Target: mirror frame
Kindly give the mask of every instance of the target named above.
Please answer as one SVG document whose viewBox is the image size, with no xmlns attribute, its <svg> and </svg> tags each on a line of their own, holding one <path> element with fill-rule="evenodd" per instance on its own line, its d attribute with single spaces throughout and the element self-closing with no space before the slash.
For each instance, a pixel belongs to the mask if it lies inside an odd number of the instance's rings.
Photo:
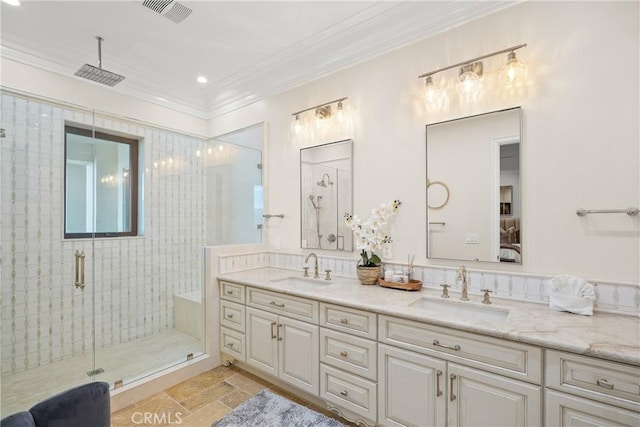
<svg viewBox="0 0 640 427">
<path fill-rule="evenodd" d="M 352 212 L 353 208 L 354 192 L 353 180 L 354 176 L 353 165 L 353 139 L 344 139 L 314 146 L 305 147 L 300 149 L 299 165 L 300 169 L 299 189 L 300 201 L 300 247 L 303 249 L 316 249 L 337 251 L 346 252 L 352 252 L 354 247 L 353 237 L 349 229 L 350 242 L 347 246 L 345 237 L 343 237 L 343 244 L 341 249 L 340 244 L 340 235 L 338 231 L 342 224 L 346 229 L 348 227 L 342 221 L 343 217 L 346 212 Z M 349 205 L 344 212 L 339 212 L 340 208 L 336 202 L 336 235 L 335 248 L 331 248 L 319 247 L 303 246 L 304 226 L 304 209 L 303 204 L 305 200 L 309 200 L 303 194 L 303 154 L 305 150 L 318 149 L 348 143 L 349 162 L 350 174 L 350 194 L 348 203 Z"/>
<path fill-rule="evenodd" d="M 523 140 L 523 111 L 521 106 L 517 106 L 438 122 L 430 123 L 425 126 L 425 146 L 427 186 L 425 190 L 426 202 L 426 259 L 440 259 L 460 261 L 482 262 L 523 265 L 522 248 L 523 248 L 522 231 L 522 166 L 523 152 L 522 148 Z M 451 123 L 509 111 L 517 111 L 518 125 L 518 142 L 519 146 L 518 153 L 518 179 L 519 193 L 517 201 L 512 200 L 511 215 L 500 215 L 500 187 L 505 185 L 501 182 L 499 167 L 494 171 L 492 166 L 492 182 L 499 182 L 487 196 L 496 202 L 494 208 L 496 212 L 491 213 L 489 228 L 491 236 L 497 236 L 496 241 L 490 242 L 491 254 L 497 253 L 497 259 L 493 260 L 491 255 L 486 259 L 472 259 L 462 256 L 457 257 L 431 256 L 430 252 L 432 244 L 432 227 L 446 227 L 446 221 L 440 221 L 430 222 L 430 211 L 443 208 L 449 201 L 449 197 L 455 197 L 455 190 L 451 191 L 446 187 L 447 201 L 441 206 L 429 207 L 429 187 L 441 181 L 429 181 L 429 127 Z M 517 252 L 517 261 L 508 261 L 501 256 L 500 229 L 500 222 L 501 218 L 519 218 L 519 245 L 507 249 Z M 492 156 L 492 165 L 495 157 L 499 160 L 500 154 L 499 146 L 503 143 L 507 144 L 517 135 L 511 135 L 504 137 L 497 136 L 492 138 L 492 145 L 490 149 Z M 519 212 L 519 217 L 514 217 L 513 211 Z"/>
</svg>

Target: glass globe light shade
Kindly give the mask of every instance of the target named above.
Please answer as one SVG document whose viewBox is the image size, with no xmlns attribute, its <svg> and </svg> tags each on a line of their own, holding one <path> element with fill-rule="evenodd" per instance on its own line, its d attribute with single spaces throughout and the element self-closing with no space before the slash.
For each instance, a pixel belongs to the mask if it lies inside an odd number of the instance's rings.
<svg viewBox="0 0 640 427">
<path fill-rule="evenodd" d="M 515 53 L 513 51 L 509 53 L 507 62 L 502 71 L 502 76 L 504 83 L 508 85 L 517 83 L 523 80 L 524 76 L 526 72 L 526 65 L 521 61 L 517 58 Z"/>
<path fill-rule="evenodd" d="M 434 82 L 431 76 L 428 76 L 421 90 L 422 97 L 424 101 L 427 105 L 432 105 L 437 104 L 441 100 L 443 93 L 442 89 Z"/>
<path fill-rule="evenodd" d="M 299 134 L 302 130 L 302 126 L 299 115 L 296 115 L 292 124 L 292 129 L 295 134 Z"/>
<path fill-rule="evenodd" d="M 476 93 L 479 89 L 480 85 L 480 76 L 473 71 L 469 69 L 460 74 L 459 78 L 460 82 L 458 84 L 457 89 L 460 94 L 466 96 L 472 95 Z"/>
</svg>

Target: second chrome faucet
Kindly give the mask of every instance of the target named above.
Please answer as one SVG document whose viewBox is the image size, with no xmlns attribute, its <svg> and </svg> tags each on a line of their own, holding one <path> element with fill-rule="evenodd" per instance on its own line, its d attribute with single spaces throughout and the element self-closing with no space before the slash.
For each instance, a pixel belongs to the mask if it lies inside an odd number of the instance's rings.
<svg viewBox="0 0 640 427">
<path fill-rule="evenodd" d="M 467 274 L 466 269 L 464 265 L 458 268 L 457 275 L 457 280 L 461 280 L 462 282 L 462 293 L 460 299 L 460 300 L 465 301 L 469 301 L 468 294 Z"/>
</svg>

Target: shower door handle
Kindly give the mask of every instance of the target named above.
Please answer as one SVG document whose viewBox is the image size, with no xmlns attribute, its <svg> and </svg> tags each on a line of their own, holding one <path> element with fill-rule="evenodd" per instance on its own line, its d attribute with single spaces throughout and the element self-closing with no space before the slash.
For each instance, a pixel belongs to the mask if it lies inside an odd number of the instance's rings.
<svg viewBox="0 0 640 427">
<path fill-rule="evenodd" d="M 84 262 L 85 256 L 84 252 L 79 252 L 81 251 L 76 250 L 75 255 L 75 287 L 83 290 L 85 286 L 84 281 Z"/>
</svg>

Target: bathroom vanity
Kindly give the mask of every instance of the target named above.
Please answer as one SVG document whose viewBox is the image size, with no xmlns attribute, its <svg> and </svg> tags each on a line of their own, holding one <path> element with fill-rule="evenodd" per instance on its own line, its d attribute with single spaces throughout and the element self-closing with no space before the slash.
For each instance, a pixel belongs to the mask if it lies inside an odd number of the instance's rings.
<svg viewBox="0 0 640 427">
<path fill-rule="evenodd" d="M 356 279 L 336 278 L 330 281 L 303 278 L 301 272 L 274 268 L 258 268 L 219 276 L 222 359 L 237 361 L 239 365 L 270 375 L 274 382 L 281 381 L 325 402 L 328 407 L 349 419 L 367 425 L 404 426 L 468 426 L 475 425 L 566 426 L 578 424 L 639 426 L 640 422 L 640 323 L 637 317 L 600 313 L 587 317 L 552 311 L 545 305 L 496 298 L 491 305 L 481 304 L 481 295 L 470 295 L 471 301 L 460 303 L 454 290 L 449 300 L 440 299 L 440 291 L 426 288 L 419 292 L 406 292 L 359 284 Z"/>
</svg>

